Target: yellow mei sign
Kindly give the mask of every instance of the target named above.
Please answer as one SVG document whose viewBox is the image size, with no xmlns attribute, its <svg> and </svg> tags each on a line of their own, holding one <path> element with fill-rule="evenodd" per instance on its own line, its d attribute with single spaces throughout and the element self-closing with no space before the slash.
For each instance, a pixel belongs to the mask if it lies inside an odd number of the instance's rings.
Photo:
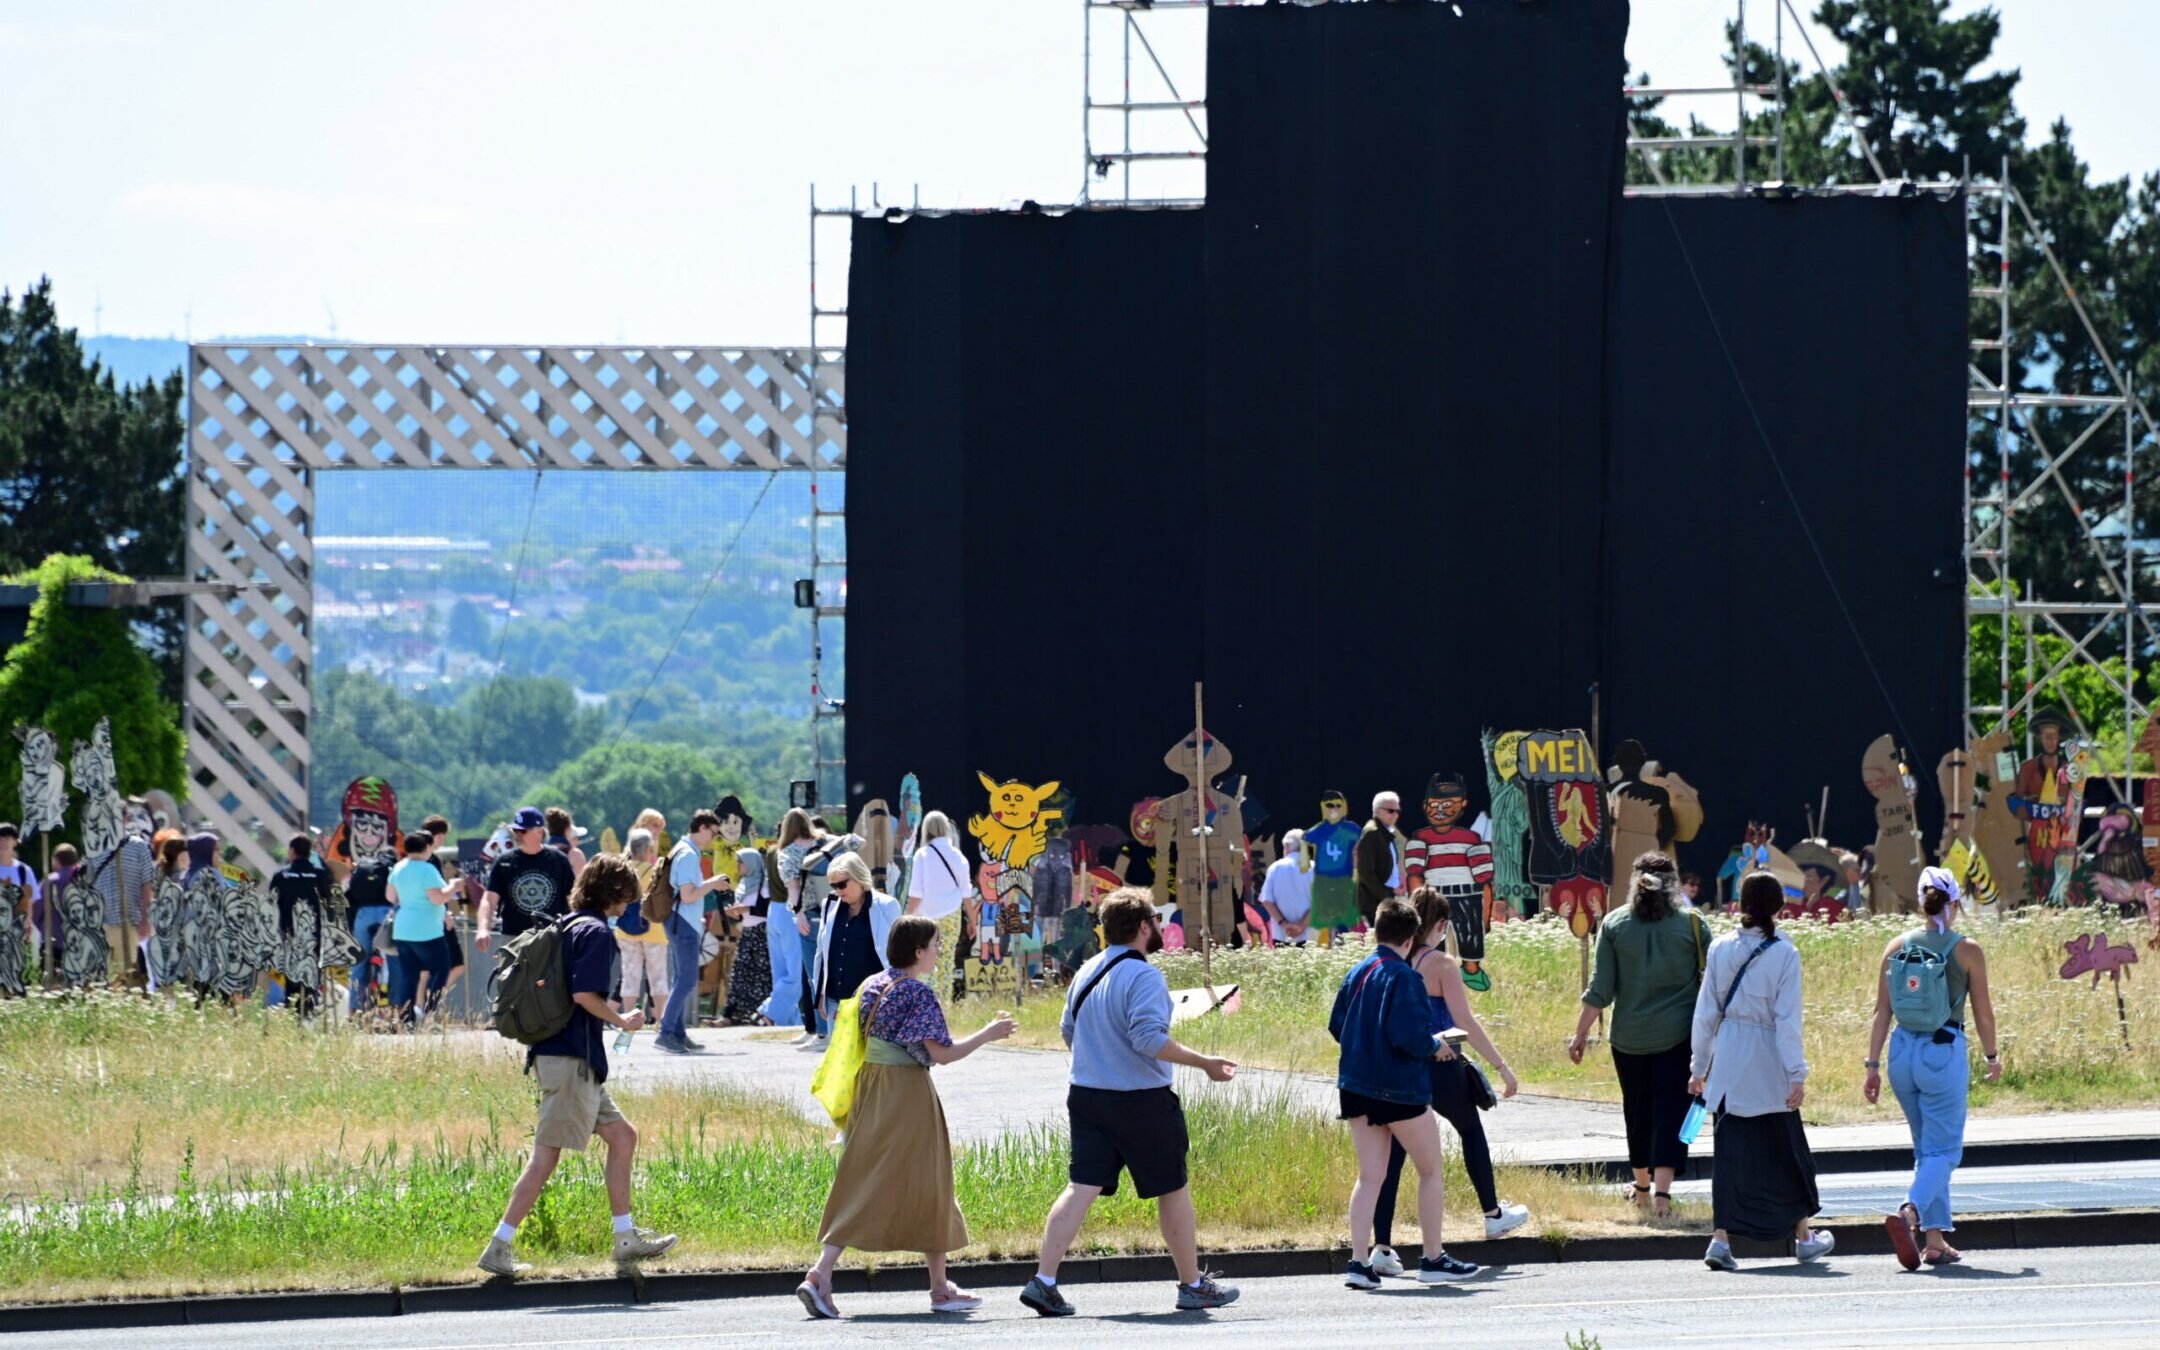
<svg viewBox="0 0 2160 1350">
<path fill-rule="evenodd" d="M 1539 731 L 1524 735 L 1517 750 L 1520 776 L 1533 781 L 1568 781 L 1594 776 L 1597 771 L 1595 755 L 1585 735 L 1579 731 L 1551 732 Z"/>
</svg>

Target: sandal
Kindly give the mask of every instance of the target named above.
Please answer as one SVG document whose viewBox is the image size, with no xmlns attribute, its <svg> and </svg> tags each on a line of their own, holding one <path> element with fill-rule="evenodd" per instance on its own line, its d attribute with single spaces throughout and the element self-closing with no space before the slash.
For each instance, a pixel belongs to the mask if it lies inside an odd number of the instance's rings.
<svg viewBox="0 0 2160 1350">
<path fill-rule="evenodd" d="M 1950 1265 L 1959 1263 L 1962 1259 L 1962 1253 L 1952 1248 L 1945 1247 L 1938 1249 L 1928 1249 L 1921 1259 L 1930 1266 Z"/>
<path fill-rule="evenodd" d="M 1645 1203 L 1643 1197 L 1651 1192 L 1651 1186 L 1639 1183 L 1632 1183 L 1632 1191 L 1623 1189 L 1622 1196 L 1626 1202 L 1638 1207 Z"/>
<path fill-rule="evenodd" d="M 1652 1212 L 1654 1218 L 1669 1218 L 1672 1214 L 1672 1198 L 1669 1191 L 1655 1191 L 1652 1198 L 1653 1207 Z"/>
<path fill-rule="evenodd" d="M 1918 1210 L 1908 1202 L 1900 1207 L 1898 1212 L 1886 1218 L 1885 1223 L 1891 1244 L 1900 1265 L 1907 1271 L 1917 1270 L 1921 1264 L 1922 1258 L 1917 1235 Z"/>
</svg>

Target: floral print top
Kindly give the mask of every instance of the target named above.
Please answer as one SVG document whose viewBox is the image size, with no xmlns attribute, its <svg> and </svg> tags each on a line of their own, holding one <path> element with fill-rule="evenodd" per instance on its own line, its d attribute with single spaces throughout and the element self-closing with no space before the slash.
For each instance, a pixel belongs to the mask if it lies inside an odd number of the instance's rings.
<svg viewBox="0 0 2160 1350">
<path fill-rule="evenodd" d="M 857 991 L 860 1008 L 866 1009 L 864 1028 L 865 1034 L 899 1045 L 908 1055 L 926 1068 L 935 1066 L 923 1045 L 933 1042 L 948 1047 L 953 1044 L 940 1004 L 930 987 L 917 978 L 889 969 L 867 979 Z"/>
</svg>

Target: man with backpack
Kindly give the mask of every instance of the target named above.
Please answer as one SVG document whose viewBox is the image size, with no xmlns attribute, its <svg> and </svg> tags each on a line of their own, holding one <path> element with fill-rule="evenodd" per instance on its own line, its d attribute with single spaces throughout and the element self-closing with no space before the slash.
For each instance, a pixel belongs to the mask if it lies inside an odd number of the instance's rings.
<svg viewBox="0 0 2160 1350">
<path fill-rule="evenodd" d="M 643 908 L 647 919 L 660 924 L 667 939 L 671 989 L 662 1010 L 660 1032 L 654 1044 L 663 1051 L 680 1054 L 698 1052 L 703 1046 L 688 1037 L 688 1025 L 697 1002 L 703 936 L 702 901 L 712 891 L 732 888 L 732 879 L 722 871 L 707 879 L 701 858 L 721 827 L 716 812 L 701 809 L 693 814 L 690 833 L 674 845 L 663 865 L 648 880 Z"/>
<path fill-rule="evenodd" d="M 631 1175 L 638 1134 L 605 1090 L 609 1064 L 602 1024 L 633 1032 L 644 1023 L 641 1011 L 621 1016 L 607 1002 L 616 948 L 607 920 L 618 916 L 638 894 L 638 875 L 621 855 L 602 854 L 589 861 L 572 891 L 570 914 L 508 943 L 496 1002 L 496 1029 L 529 1045 L 527 1067 L 539 1083 L 540 1097 L 532 1157 L 513 1190 L 503 1218 L 476 1264 L 491 1274 L 513 1278 L 531 1268 L 514 1255 L 515 1232 L 556 1169 L 563 1149 L 581 1151 L 595 1134 L 607 1144 L 605 1182 L 613 1223 L 613 1257 L 620 1264 L 666 1254 L 678 1239 L 634 1226 L 631 1209 Z M 563 1017 L 560 999 L 566 989 L 570 1008 Z"/>
<path fill-rule="evenodd" d="M 1970 1084 L 1970 1069 L 1963 1017 L 1968 1001 L 1984 1052 L 1986 1081 L 1998 1081 L 2002 1072 L 1985 958 L 1978 943 L 1952 930 L 1961 906 L 1960 888 L 1948 870 L 1930 866 L 1921 873 L 1919 889 L 1927 926 L 1894 940 L 1884 953 L 1863 1084 L 1864 1097 L 1872 1105 L 1880 1098 L 1883 1044 L 1889 1037 L 1889 1079 L 1910 1127 L 1916 1166 L 1907 1201 L 1886 1222 L 1894 1252 L 1906 1270 L 1957 1263 L 1962 1256 L 1944 1237 L 1953 1228 L 1948 1183 L 1961 1158 Z"/>
<path fill-rule="evenodd" d="M 1174 1064 L 1200 1069 L 1214 1082 L 1230 1082 L 1237 1066 L 1231 1060 L 1198 1054 L 1169 1036 L 1172 1006 L 1165 976 L 1144 958 L 1163 947 L 1162 926 L 1147 889 L 1127 887 L 1111 892 L 1097 911 L 1107 949 L 1075 974 L 1060 1032 L 1073 1053 L 1068 1101 L 1071 1147 L 1069 1183 L 1047 1216 L 1038 1270 L 1020 1295 L 1021 1302 L 1044 1317 L 1063 1317 L 1076 1311 L 1058 1290 L 1056 1272 L 1097 1196 L 1116 1193 L 1120 1171 L 1130 1171 L 1136 1195 L 1157 1200 L 1160 1226 L 1178 1275 L 1177 1310 L 1192 1311 L 1220 1308 L 1239 1296 L 1201 1270 L 1197 1256 L 1196 1219 L 1187 1177 L 1189 1141 L 1181 1104 L 1172 1088 Z"/>
</svg>

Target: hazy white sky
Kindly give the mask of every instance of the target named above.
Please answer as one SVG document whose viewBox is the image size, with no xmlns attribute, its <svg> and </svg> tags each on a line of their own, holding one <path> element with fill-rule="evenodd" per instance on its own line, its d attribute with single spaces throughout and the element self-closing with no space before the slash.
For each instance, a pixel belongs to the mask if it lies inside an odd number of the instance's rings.
<svg viewBox="0 0 2160 1350">
<path fill-rule="evenodd" d="M 807 202 L 812 181 L 830 201 L 880 184 L 884 200 L 958 206 L 1072 200 L 1081 188 L 1081 0 L 580 0 L 382 0 L 336 6 L 241 0 L 0 0 L 0 286 L 53 275 L 68 321 L 118 335 L 328 333 L 364 340 L 794 344 L 807 338 Z M 2146 68 L 2160 47 L 2160 6 L 2136 0 L 2004 0 L 2003 62 L 2023 68 L 2020 104 L 2034 124 L 2069 117 L 2080 149 L 2106 175 L 2160 170 L 2160 85 Z M 1727 0 L 1636 0 L 1629 60 L 1664 83 L 1714 82 Z M 1183 93 L 1204 94 L 1203 14 L 1158 12 L 1146 26 Z M 1115 14 L 1098 19 L 1098 91 L 1115 88 Z M 1771 0 L 1752 0 L 1750 21 L 1767 27 Z"/>
</svg>

